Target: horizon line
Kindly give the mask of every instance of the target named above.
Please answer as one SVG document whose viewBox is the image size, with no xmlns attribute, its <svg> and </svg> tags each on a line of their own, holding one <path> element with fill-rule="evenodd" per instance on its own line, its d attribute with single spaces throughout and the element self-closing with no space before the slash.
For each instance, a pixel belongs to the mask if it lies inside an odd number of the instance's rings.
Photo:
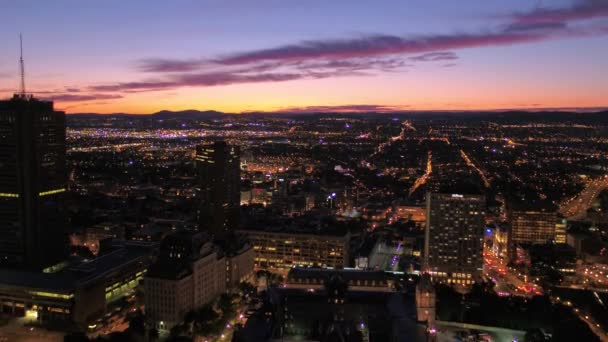
<svg viewBox="0 0 608 342">
<path fill-rule="evenodd" d="M 124 115 L 143 116 L 154 115 L 163 112 L 181 113 L 182 112 L 214 112 L 219 114 L 232 115 L 281 114 L 299 114 L 303 115 L 308 114 L 375 114 L 384 115 L 414 113 L 499 113 L 518 111 L 532 113 L 553 112 L 576 113 L 585 113 L 589 114 L 600 113 L 608 111 L 608 106 L 599 106 L 597 107 L 522 107 L 508 108 L 486 109 L 423 109 L 419 110 L 413 109 L 391 110 L 316 110 L 307 111 L 305 110 L 293 110 L 253 111 L 229 112 L 211 109 L 186 109 L 180 110 L 162 109 L 154 112 L 146 113 L 138 113 L 116 112 L 107 113 L 91 112 L 80 112 L 66 113 L 66 115 Z M 59 108 L 56 110 L 63 110 Z"/>
</svg>

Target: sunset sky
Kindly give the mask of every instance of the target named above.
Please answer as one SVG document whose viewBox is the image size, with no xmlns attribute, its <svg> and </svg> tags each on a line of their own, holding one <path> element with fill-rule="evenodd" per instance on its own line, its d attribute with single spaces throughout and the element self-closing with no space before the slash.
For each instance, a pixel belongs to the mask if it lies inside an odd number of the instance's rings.
<svg viewBox="0 0 608 342">
<path fill-rule="evenodd" d="M 127 113 L 149 113 L 163 109 L 178 110 L 193 109 L 235 112 L 296 110 L 301 111 L 330 110 L 440 110 L 574 108 L 608 107 L 608 0 L 394 0 L 209 0 L 205 1 L 45 0 L 0 0 L 0 96 L 8 97 L 18 89 L 19 34 L 23 33 L 27 90 L 42 98 L 55 99 L 56 108 L 70 112 Z"/>
</svg>

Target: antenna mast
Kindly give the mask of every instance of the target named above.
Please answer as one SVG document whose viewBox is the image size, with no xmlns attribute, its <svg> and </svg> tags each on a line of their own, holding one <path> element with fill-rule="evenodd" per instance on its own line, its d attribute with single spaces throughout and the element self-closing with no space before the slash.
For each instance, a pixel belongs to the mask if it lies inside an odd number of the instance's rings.
<svg viewBox="0 0 608 342">
<path fill-rule="evenodd" d="M 20 78 L 21 76 L 20 93 L 21 97 L 25 97 L 26 95 L 25 80 L 25 70 L 24 66 L 23 51 L 22 36 L 20 33 Z"/>
</svg>

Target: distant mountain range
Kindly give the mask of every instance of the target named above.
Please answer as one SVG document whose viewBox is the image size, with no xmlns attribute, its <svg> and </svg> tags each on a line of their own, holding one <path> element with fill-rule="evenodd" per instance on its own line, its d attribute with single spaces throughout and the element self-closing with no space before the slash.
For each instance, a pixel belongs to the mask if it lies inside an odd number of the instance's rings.
<svg viewBox="0 0 608 342">
<path fill-rule="evenodd" d="M 597 109 L 597 111 L 572 111 L 547 109 L 547 110 L 530 111 L 520 110 L 488 111 L 411 111 L 389 112 L 375 113 L 377 112 L 257 112 L 243 113 L 240 115 L 269 116 L 300 117 L 305 116 L 313 118 L 323 116 L 333 116 L 337 115 L 349 117 L 361 117 L 381 115 L 390 115 L 402 117 L 429 117 L 436 118 L 473 117 L 492 116 L 496 118 L 511 119 L 555 119 L 559 120 L 572 118 L 599 119 L 605 120 L 608 119 L 608 110 L 604 109 Z M 163 120 L 180 119 L 218 119 L 228 115 L 234 115 L 234 113 L 227 113 L 210 110 L 205 111 L 193 110 L 172 111 L 168 110 L 164 110 L 150 114 L 111 113 L 113 114 L 81 113 L 68 114 L 70 117 L 77 118 L 98 117 L 102 115 L 106 116 L 115 117 L 143 118 Z"/>
<path fill-rule="evenodd" d="M 142 114 L 120 113 L 105 114 L 91 113 L 79 113 L 69 114 L 70 116 L 81 117 L 96 117 L 102 115 L 118 117 L 143 117 L 159 119 L 163 120 L 166 119 L 185 118 L 194 119 L 210 119 L 219 118 L 223 115 L 228 114 L 220 112 L 211 110 L 206 111 L 192 110 L 175 111 L 165 110 L 164 110 L 150 114 Z"/>
</svg>

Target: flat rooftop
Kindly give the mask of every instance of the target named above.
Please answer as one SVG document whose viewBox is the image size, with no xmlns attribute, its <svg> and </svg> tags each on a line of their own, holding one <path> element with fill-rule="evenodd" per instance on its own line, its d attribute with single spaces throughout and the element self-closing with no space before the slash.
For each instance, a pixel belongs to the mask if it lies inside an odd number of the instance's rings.
<svg viewBox="0 0 608 342">
<path fill-rule="evenodd" d="M 128 244 L 117 248 L 115 250 L 91 260 L 81 259 L 72 259 L 68 261 L 68 265 L 54 273 L 50 273 L 27 271 L 12 269 L 0 269 L 0 287 L 22 287 L 36 289 L 42 289 L 63 292 L 73 291 L 77 287 L 100 278 L 108 274 L 117 270 L 126 265 L 140 260 L 144 262 L 151 253 L 151 245 Z"/>
</svg>

